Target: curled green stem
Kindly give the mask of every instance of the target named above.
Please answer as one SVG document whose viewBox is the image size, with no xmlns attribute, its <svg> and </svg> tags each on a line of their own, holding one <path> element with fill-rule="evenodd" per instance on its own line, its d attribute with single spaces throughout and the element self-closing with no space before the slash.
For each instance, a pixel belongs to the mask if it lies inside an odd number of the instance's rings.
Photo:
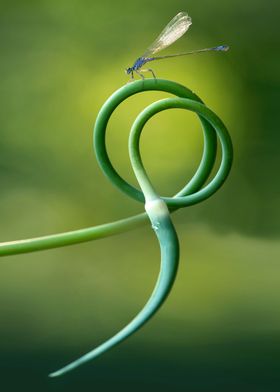
<svg viewBox="0 0 280 392">
<path fill-rule="evenodd" d="M 110 180 L 120 189 L 131 197 L 141 202 L 145 201 L 145 208 L 160 245 L 161 255 L 161 266 L 156 285 L 147 303 L 131 322 L 111 338 L 96 348 L 59 370 L 50 374 L 51 377 L 60 376 L 95 358 L 127 338 L 145 324 L 155 313 L 163 303 L 170 292 L 176 276 L 179 257 L 179 243 L 176 231 L 170 217 L 169 208 L 171 212 L 179 208 L 197 203 L 209 197 L 223 184 L 230 170 L 232 159 L 232 147 L 230 138 L 222 121 L 210 110 L 189 90 L 175 83 L 162 80 L 147 80 L 143 82 L 135 82 L 122 88 L 110 97 L 101 109 L 96 121 L 94 136 L 94 146 L 97 158 L 101 168 Z M 145 124 L 155 113 L 172 108 L 178 108 L 190 110 L 198 114 L 203 127 L 205 144 L 202 160 L 192 180 L 173 198 L 162 197 L 158 195 L 149 179 L 142 162 L 139 147 L 141 133 Z M 117 172 L 111 163 L 106 149 L 105 138 L 106 129 L 110 116 L 116 108 L 123 100 L 136 93 L 144 90 L 156 90 L 165 91 L 175 94 L 177 98 L 168 98 L 154 103 L 145 109 L 136 119 L 131 130 L 129 140 L 129 153 L 132 166 L 141 190 L 136 189 L 125 181 Z M 207 185 L 203 187 L 212 170 L 216 154 L 216 133 L 221 143 L 222 151 L 221 165 L 216 175 Z"/>
<path fill-rule="evenodd" d="M 152 226 L 158 239 L 161 252 L 161 263 L 159 275 L 154 289 L 145 306 L 129 324 L 107 341 L 70 364 L 57 371 L 50 374 L 52 378 L 63 374 L 98 356 L 118 344 L 136 331 L 150 319 L 163 303 L 172 288 L 176 275 L 179 257 L 179 244 L 176 232 L 169 214 L 180 208 L 192 205 L 202 201 L 209 197 L 220 188 L 230 171 L 233 154 L 231 140 L 225 126 L 215 113 L 208 109 L 194 93 L 185 87 L 170 81 L 158 79 L 151 79 L 143 81 L 136 81 L 121 88 L 112 95 L 104 104 L 97 117 L 94 132 L 94 150 L 99 164 L 104 173 L 122 192 L 145 205 L 146 212 L 110 223 L 83 229 L 40 237 L 15 241 L 0 243 L 0 256 L 5 256 L 37 251 L 99 239 L 126 231 L 146 223 L 150 220 Z M 150 181 L 143 165 L 139 148 L 140 136 L 143 128 L 148 120 L 157 113 L 172 108 L 178 108 L 192 111 L 197 114 L 202 126 L 204 141 L 202 158 L 197 170 L 191 180 L 172 198 L 159 196 Z M 131 163 L 141 189 L 135 188 L 120 176 L 113 166 L 108 155 L 105 140 L 107 126 L 110 118 L 115 109 L 126 99 L 138 93 L 151 90 L 167 92 L 175 96 L 154 103 L 146 108 L 136 119 L 132 127 L 129 139 L 129 152 Z M 204 186 L 210 175 L 215 163 L 217 148 L 217 135 L 221 145 L 222 155 L 220 167 L 212 180 Z"/>
<path fill-rule="evenodd" d="M 199 97 L 190 90 L 185 87 L 170 81 L 157 79 L 156 81 L 152 80 L 139 81 L 126 85 L 118 90 L 105 102 L 98 115 L 95 126 L 94 137 L 94 149 L 96 156 L 101 168 L 105 174 L 119 189 L 137 200 L 144 202 L 144 196 L 142 192 L 133 187 L 121 178 L 111 163 L 107 151 L 105 141 L 105 136 L 107 125 L 112 113 L 118 106 L 123 101 L 133 95 L 142 92 L 151 90 L 158 91 L 163 91 L 184 98 L 188 98 L 195 102 L 202 102 Z M 145 213 L 98 226 L 32 238 L 4 242 L 0 243 L 0 257 L 44 250 L 52 248 L 61 247 L 99 239 L 124 232 L 148 222 L 148 217 Z M 196 172 L 192 178 L 181 191 L 176 194 L 176 196 L 184 196 L 196 192 L 207 180 L 215 163 L 217 143 L 215 129 L 203 117 L 199 116 L 202 125 L 204 140 L 204 147 L 201 161 Z M 172 212 L 177 208 L 171 207 Z"/>
</svg>

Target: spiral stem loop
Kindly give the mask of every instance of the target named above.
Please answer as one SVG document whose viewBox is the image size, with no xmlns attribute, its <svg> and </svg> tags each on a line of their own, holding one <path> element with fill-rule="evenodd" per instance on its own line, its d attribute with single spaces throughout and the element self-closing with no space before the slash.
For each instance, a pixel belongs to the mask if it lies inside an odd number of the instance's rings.
<svg viewBox="0 0 280 392">
<path fill-rule="evenodd" d="M 97 116 L 94 133 L 94 149 L 99 165 L 111 182 L 127 195 L 140 202 L 145 202 L 146 213 L 103 225 L 75 231 L 19 241 L 14 241 L 0 244 L 0 256 L 29 252 L 63 246 L 105 237 L 128 230 L 147 221 L 147 214 L 159 242 L 161 254 L 161 267 L 155 287 L 147 303 L 128 325 L 105 342 L 73 362 L 50 374 L 51 377 L 59 376 L 72 370 L 107 351 L 127 338 L 139 329 L 156 313 L 167 297 L 174 283 L 177 271 L 179 258 L 179 243 L 176 231 L 170 217 L 170 213 L 177 209 L 195 204 L 206 199 L 219 189 L 227 177 L 231 167 L 233 152 L 230 136 L 221 120 L 190 90 L 174 82 L 158 79 L 151 79 L 143 81 L 137 81 L 123 87 L 114 93 L 105 103 Z M 192 179 L 173 197 L 162 197 L 157 194 L 145 170 L 141 157 L 139 145 L 141 133 L 148 120 L 154 115 L 160 112 L 172 108 L 190 110 L 198 115 L 202 126 L 204 138 L 204 147 L 201 161 Z M 105 142 L 106 129 L 110 118 L 115 109 L 126 99 L 140 92 L 151 91 L 163 91 L 174 95 L 176 97 L 163 99 L 152 104 L 140 113 L 132 126 L 129 138 L 129 153 L 131 164 L 141 189 L 134 187 L 123 179 L 114 168 L 108 155 Z M 204 185 L 208 179 L 215 163 L 217 148 L 217 136 L 221 144 L 222 156 L 220 166 L 215 176 L 208 184 Z"/>
<path fill-rule="evenodd" d="M 225 127 L 219 118 L 212 112 L 190 91 L 175 83 L 161 80 L 148 80 L 144 82 L 136 82 L 119 90 L 109 98 L 101 110 L 96 121 L 94 136 L 94 147 L 100 166 L 109 179 L 121 190 L 131 197 L 141 202 L 145 200 L 145 208 L 160 246 L 161 256 L 161 265 L 159 275 L 154 289 L 146 304 L 130 323 L 112 337 L 86 354 L 55 372 L 50 374 L 51 377 L 60 376 L 95 358 L 123 341 L 143 326 L 157 311 L 164 302 L 172 288 L 176 276 L 179 259 L 179 243 L 176 231 L 170 217 L 168 206 L 172 210 L 200 202 L 214 193 L 223 183 L 230 169 L 232 153 L 231 142 Z M 204 151 L 201 163 L 193 179 L 174 198 L 160 197 L 157 193 L 147 175 L 140 155 L 140 137 L 144 126 L 153 115 L 159 112 L 171 108 L 180 108 L 190 110 L 198 114 L 203 126 L 206 147 Z M 106 130 L 111 114 L 124 99 L 140 91 L 154 89 L 169 92 L 179 96 L 175 98 L 168 98 L 154 103 L 146 108 L 136 119 L 131 129 L 129 140 L 129 153 L 131 164 L 141 189 L 137 189 L 125 181 L 117 172 L 111 163 L 106 149 L 105 138 Z M 201 189 L 211 172 L 216 157 L 216 132 L 221 143 L 222 149 L 222 158 L 221 165 L 216 175 L 205 187 Z"/>
</svg>

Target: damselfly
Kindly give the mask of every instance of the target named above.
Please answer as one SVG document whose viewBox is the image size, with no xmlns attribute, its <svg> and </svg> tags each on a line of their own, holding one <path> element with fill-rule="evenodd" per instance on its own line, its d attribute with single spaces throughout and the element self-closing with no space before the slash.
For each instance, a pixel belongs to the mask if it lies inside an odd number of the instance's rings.
<svg viewBox="0 0 280 392">
<path fill-rule="evenodd" d="M 163 30 L 156 40 L 149 46 L 145 53 L 134 62 L 133 66 L 126 69 L 126 73 L 131 75 L 131 79 L 134 79 L 134 72 L 138 74 L 144 80 L 144 75 L 140 72 L 151 72 L 155 79 L 155 74 L 151 68 L 141 69 L 143 65 L 149 62 L 162 59 L 181 56 L 188 55 L 201 52 L 214 51 L 227 51 L 230 47 L 226 45 L 222 45 L 214 47 L 190 51 L 177 54 L 163 56 L 159 56 L 151 57 L 151 55 L 160 51 L 164 49 L 169 46 L 181 37 L 188 30 L 192 23 L 191 19 L 186 12 L 180 12 L 171 20 Z"/>
</svg>

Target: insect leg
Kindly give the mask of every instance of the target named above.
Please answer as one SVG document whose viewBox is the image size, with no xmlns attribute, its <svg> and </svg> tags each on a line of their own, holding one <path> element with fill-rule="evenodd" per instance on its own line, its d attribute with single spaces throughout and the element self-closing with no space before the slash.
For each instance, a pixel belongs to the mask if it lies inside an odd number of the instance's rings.
<svg viewBox="0 0 280 392">
<path fill-rule="evenodd" d="M 154 79 L 156 79 L 156 76 L 153 70 L 149 68 L 147 69 L 142 69 L 141 72 L 151 72 L 153 76 Z"/>
<path fill-rule="evenodd" d="M 139 71 L 136 70 L 135 72 L 143 79 L 141 80 L 145 80 L 144 74 L 143 76 Z M 140 70 L 143 71 L 145 70 Z"/>
<path fill-rule="evenodd" d="M 135 80 L 134 77 L 133 70 L 130 75 L 131 75 L 127 83 L 128 84 L 134 81 Z"/>
</svg>

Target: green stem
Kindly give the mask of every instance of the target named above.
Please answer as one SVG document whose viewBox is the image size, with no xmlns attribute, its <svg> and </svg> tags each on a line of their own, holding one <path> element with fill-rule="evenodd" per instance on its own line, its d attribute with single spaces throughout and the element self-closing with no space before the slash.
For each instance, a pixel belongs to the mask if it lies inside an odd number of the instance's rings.
<svg viewBox="0 0 280 392">
<path fill-rule="evenodd" d="M 176 275 L 179 255 L 178 252 L 178 243 L 175 231 L 165 229 L 167 230 L 161 231 L 161 252 L 169 257 L 162 258 L 161 268 L 157 282 L 153 292 L 149 300 L 144 307 L 132 321 L 115 335 L 102 344 L 73 362 L 54 372 L 49 375 L 51 377 L 55 377 L 60 376 L 95 358 L 125 340 L 143 326 L 156 312 L 162 304 L 170 291 Z M 168 222 L 162 222 L 167 228 Z"/>
<path fill-rule="evenodd" d="M 114 336 L 88 353 L 57 371 L 50 374 L 51 378 L 60 376 L 95 358 L 123 341 L 143 326 L 156 312 L 165 301 L 174 283 L 177 271 L 179 258 L 179 243 L 176 231 L 171 220 L 167 204 L 173 210 L 188 205 L 194 204 L 210 196 L 222 185 L 230 169 L 232 156 L 232 149 L 231 142 L 225 127 L 218 117 L 200 102 L 185 98 L 170 98 L 159 101 L 147 107 L 136 119 L 131 129 L 129 140 L 129 154 L 132 167 L 142 192 L 133 187 L 120 177 L 111 164 L 106 150 L 105 139 L 105 132 L 109 118 L 113 111 L 118 106 L 120 98 L 127 97 L 135 93 L 135 85 L 141 87 L 137 82 L 120 90 L 109 99 L 101 110 L 96 122 L 95 133 L 95 150 L 101 167 L 110 180 L 127 194 L 136 199 L 142 201 L 144 195 L 145 203 L 145 208 L 160 245 L 161 257 L 160 271 L 156 285 L 149 299 L 144 307 L 132 321 Z M 158 195 L 149 179 L 142 162 L 140 151 L 140 138 L 144 125 L 154 114 L 170 108 L 182 108 L 194 111 L 201 117 L 206 137 L 213 134 L 211 129 L 215 130 L 221 142 L 222 150 L 222 162 L 217 174 L 209 184 L 200 189 L 206 179 L 203 174 L 207 173 L 207 178 L 210 173 L 209 168 L 200 165 L 196 179 L 191 186 L 186 186 L 175 198 L 163 198 Z M 157 81 L 141 83 L 142 88 L 147 85 L 158 88 L 167 81 Z M 216 145 L 212 143 L 212 148 L 216 151 Z M 212 161 L 210 161 L 212 170 Z"/>
<path fill-rule="evenodd" d="M 185 87 L 170 81 L 158 79 L 151 79 L 143 81 L 136 81 L 121 88 L 112 95 L 104 104 L 97 117 L 94 132 L 94 150 L 100 167 L 111 182 L 127 195 L 140 202 L 145 202 L 146 213 L 144 213 L 99 226 L 24 240 L 0 243 L 0 256 L 4 256 L 41 250 L 64 246 L 102 238 L 126 231 L 148 222 L 148 216 L 155 233 L 159 242 L 161 254 L 161 263 L 159 275 L 154 289 L 145 306 L 129 324 L 107 341 L 75 361 L 55 372 L 50 374 L 51 377 L 59 376 L 98 356 L 124 340 L 140 328 L 156 313 L 167 297 L 173 285 L 177 272 L 179 256 L 179 244 L 177 235 L 169 214 L 180 208 L 192 205 L 208 198 L 221 187 L 228 175 L 232 164 L 233 151 L 230 137 L 223 123 L 195 94 Z M 201 161 L 192 179 L 173 197 L 162 197 L 158 195 L 149 179 L 142 162 L 139 145 L 141 133 L 148 120 L 154 115 L 160 112 L 172 108 L 186 109 L 196 113 L 201 123 L 204 137 L 204 147 Z M 163 91 L 171 94 L 176 97 L 164 99 L 154 103 L 141 112 L 133 124 L 129 139 L 129 153 L 132 166 L 141 190 L 134 187 L 123 179 L 114 168 L 108 155 L 105 140 L 107 126 L 110 118 L 115 109 L 126 99 L 135 94 L 144 91 Z M 221 145 L 222 157 L 220 166 L 215 176 L 208 184 L 204 186 L 210 175 L 215 162 L 217 149 L 217 135 Z"/>
<path fill-rule="evenodd" d="M 146 212 L 127 218 L 93 227 L 76 230 L 68 232 L 50 235 L 29 239 L 20 240 L 16 241 L 4 242 L 0 244 L 0 256 L 6 256 L 27 253 L 76 244 L 100 239 L 125 232 L 145 224 L 149 221 Z"/>
<path fill-rule="evenodd" d="M 121 102 L 131 96 L 140 92 L 152 90 L 155 91 L 162 91 L 182 97 L 190 98 L 194 101 L 203 102 L 193 92 L 185 87 L 173 82 L 165 80 L 157 79 L 156 81 L 152 80 L 136 81 L 121 88 L 112 95 L 105 103 L 101 109 L 97 117 L 94 132 L 94 149 L 101 168 L 113 183 L 119 187 L 119 189 L 137 200 L 144 201 L 143 193 L 129 184 L 121 178 L 112 165 L 107 152 L 105 141 L 106 128 L 111 115 Z M 20 240 L 0 243 L 0 257 L 44 250 L 59 247 L 71 245 L 102 238 L 124 232 L 148 222 L 147 216 L 145 213 L 103 225 L 67 232 Z M 202 117 L 200 117 L 204 138 L 204 147 L 201 162 L 195 174 L 182 190 L 178 192 L 175 196 L 183 196 L 191 194 L 199 190 L 207 180 L 215 163 L 216 151 L 216 134 L 211 124 Z M 171 210 L 177 209 L 172 205 Z"/>
</svg>

